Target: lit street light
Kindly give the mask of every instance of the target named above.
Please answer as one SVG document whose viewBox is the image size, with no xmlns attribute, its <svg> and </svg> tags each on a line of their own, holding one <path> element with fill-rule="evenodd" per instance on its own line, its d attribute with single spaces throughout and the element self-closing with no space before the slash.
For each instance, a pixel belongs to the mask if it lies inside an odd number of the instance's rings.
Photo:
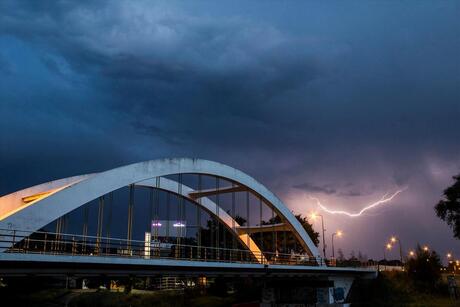
<svg viewBox="0 0 460 307">
<path fill-rule="evenodd" d="M 343 235 L 342 231 L 338 230 L 338 231 L 332 234 L 332 258 L 335 258 L 334 240 L 334 236 L 337 235 L 339 237 L 341 237 Z"/>
<path fill-rule="evenodd" d="M 413 257 L 414 255 L 415 257 L 415 252 L 411 250 L 409 253 L 409 256 Z"/>
<path fill-rule="evenodd" d="M 326 250 L 325 235 L 324 220 L 322 215 L 314 212 L 312 214 L 311 212 L 311 217 L 314 221 L 317 217 L 320 217 L 321 218 L 322 232 L 323 250 L 323 256 L 325 260 L 326 258 Z"/>
<path fill-rule="evenodd" d="M 447 261 L 447 265 L 448 267 L 451 263 L 452 265 L 452 259 L 451 261 L 452 255 L 451 251 L 450 253 L 449 251 L 446 255 Z"/>
<path fill-rule="evenodd" d="M 424 251 L 427 252 L 429 251 L 428 245 L 427 247 L 426 244 L 423 248 Z"/>
<path fill-rule="evenodd" d="M 387 243 L 383 251 L 384 251 L 384 260 L 386 260 L 386 252 L 387 248 L 389 250 L 391 250 L 392 246 L 390 243 Z"/>
<path fill-rule="evenodd" d="M 391 239 L 390 239 L 392 243 L 394 243 L 398 242 L 399 246 L 400 258 L 401 264 L 403 264 L 402 247 L 401 241 L 400 238 L 398 238 L 394 236 L 392 236 Z"/>
</svg>

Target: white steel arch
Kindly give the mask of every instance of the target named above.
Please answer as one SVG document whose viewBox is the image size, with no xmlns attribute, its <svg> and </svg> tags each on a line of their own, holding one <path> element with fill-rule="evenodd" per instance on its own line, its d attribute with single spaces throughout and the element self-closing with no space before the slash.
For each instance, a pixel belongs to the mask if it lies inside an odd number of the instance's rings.
<svg viewBox="0 0 460 307">
<path fill-rule="evenodd" d="M 52 189 L 49 193 L 26 204 L 14 200 L 13 205 L 9 204 L 7 211 L 0 209 L 0 229 L 19 229 L 34 232 L 67 213 L 103 195 L 128 185 L 138 183 L 152 178 L 174 174 L 189 173 L 206 174 L 221 177 L 245 186 L 253 192 L 263 198 L 270 207 L 283 217 L 286 222 L 291 226 L 293 232 L 306 251 L 312 256 L 319 258 L 319 253 L 316 247 L 302 226 L 281 200 L 277 197 L 264 186 L 248 175 L 234 168 L 220 163 L 207 160 L 184 158 L 173 158 L 169 159 L 161 159 L 142 162 L 120 167 L 100 173 L 63 179 L 64 187 Z M 3 208 L 7 200 L 17 199 L 18 194 L 25 194 L 20 191 L 9 195 L 0 198 L 0 208 Z M 40 185 L 35 190 L 41 193 L 44 187 Z"/>
<path fill-rule="evenodd" d="M 157 187 L 156 178 L 149 179 L 135 184 L 137 186 L 143 186 L 151 188 L 155 188 L 179 195 L 204 209 L 230 229 L 243 245 L 247 247 L 252 253 L 255 259 L 266 264 L 267 261 L 261 250 L 248 234 L 244 233 L 239 233 L 237 229 L 240 225 L 224 210 L 220 209 L 212 200 L 206 197 L 202 197 L 200 202 L 190 196 L 195 190 L 183 184 L 163 177 L 159 177 L 158 185 Z M 10 215 L 30 205 L 34 202 L 40 200 L 69 186 L 94 175 L 90 174 L 61 179 L 41 184 L 0 197 L 0 216 L 4 215 Z M 32 201 L 25 203 L 23 200 L 29 199 Z M 3 249 L 0 246 L 0 251 Z"/>
</svg>

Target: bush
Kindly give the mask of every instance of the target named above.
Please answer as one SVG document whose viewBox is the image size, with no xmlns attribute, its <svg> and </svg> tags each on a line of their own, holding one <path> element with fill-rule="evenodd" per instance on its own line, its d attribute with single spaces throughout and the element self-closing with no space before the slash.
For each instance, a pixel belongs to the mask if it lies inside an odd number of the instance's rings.
<svg viewBox="0 0 460 307">
<path fill-rule="evenodd" d="M 376 279 L 370 280 L 363 280 L 357 279 L 354 283 L 350 293 L 350 300 L 354 306 L 407 306 L 411 301 L 411 294 L 412 290 L 410 286 L 411 283 L 406 273 L 402 272 L 387 272 L 383 273 L 380 273 Z"/>
<path fill-rule="evenodd" d="M 439 288 L 439 284 L 441 280 L 441 271 L 442 265 L 439 257 L 435 251 L 426 251 L 418 245 L 415 253 L 415 256 L 409 259 L 406 264 L 406 269 L 409 277 L 415 286 L 420 289 L 424 291 L 434 292 Z"/>
</svg>

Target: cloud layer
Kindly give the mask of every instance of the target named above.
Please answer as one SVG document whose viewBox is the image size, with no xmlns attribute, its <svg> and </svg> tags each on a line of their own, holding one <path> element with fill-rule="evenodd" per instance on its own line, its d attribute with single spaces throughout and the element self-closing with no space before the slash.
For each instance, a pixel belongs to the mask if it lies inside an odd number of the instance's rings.
<svg viewBox="0 0 460 307">
<path fill-rule="evenodd" d="M 315 207 L 305 199 L 305 193 L 313 194 L 338 207 L 354 209 L 399 187 L 410 186 L 394 207 L 377 211 L 375 217 L 352 222 L 330 216 L 330 227 L 340 227 L 351 233 L 370 226 L 376 231 L 347 239 L 347 247 L 378 254 L 379 248 L 372 243 L 385 240 L 390 227 L 404 234 L 411 244 L 419 239 L 420 230 L 406 227 L 413 216 L 437 231 L 432 236 L 450 236 L 449 232 L 434 216 L 432 207 L 452 175 L 460 172 L 458 119 L 460 115 L 460 25 L 457 2 L 410 5 L 403 3 L 382 3 L 341 5 L 299 4 L 241 5 L 196 3 L 192 6 L 173 2 L 66 2 L 5 2 L 0 3 L 0 104 L 0 147 L 1 169 L 0 192 L 4 194 L 29 185 L 56 178 L 106 169 L 125 163 L 167 156 L 187 156 L 208 158 L 233 165 L 255 176 L 283 197 L 294 210 L 305 213 Z M 362 239 L 369 243 L 371 252 L 362 247 Z"/>
</svg>

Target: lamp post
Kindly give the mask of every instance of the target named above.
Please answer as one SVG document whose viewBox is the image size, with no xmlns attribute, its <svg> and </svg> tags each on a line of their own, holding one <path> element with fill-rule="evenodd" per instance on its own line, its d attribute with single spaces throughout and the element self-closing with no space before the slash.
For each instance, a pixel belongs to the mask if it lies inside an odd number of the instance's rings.
<svg viewBox="0 0 460 307">
<path fill-rule="evenodd" d="M 449 267 L 449 264 L 453 262 L 451 261 L 452 255 L 452 254 L 453 253 L 449 252 L 446 254 L 447 262 L 447 267 Z"/>
<path fill-rule="evenodd" d="M 332 236 L 332 241 L 331 239 L 332 247 L 332 258 L 335 258 L 334 240 L 334 236 L 337 235 L 339 237 L 341 237 L 343 233 L 341 232 L 343 231 L 338 230 L 338 231 L 333 233 Z"/>
<path fill-rule="evenodd" d="M 402 265 L 403 265 L 402 246 L 401 241 L 399 237 L 398 238 L 394 236 L 392 236 L 390 240 L 391 240 L 392 243 L 395 243 L 397 241 L 399 245 L 400 260 L 401 264 Z"/>
<path fill-rule="evenodd" d="M 391 250 L 392 246 L 390 243 L 387 243 L 384 248 L 383 253 L 384 251 L 384 259 L 386 262 L 386 252 L 387 248 L 389 250 Z"/>
<path fill-rule="evenodd" d="M 318 217 L 322 218 L 321 219 L 322 231 L 323 251 L 323 256 L 325 260 L 326 258 L 326 250 L 325 235 L 324 220 L 322 215 L 314 212 L 311 215 L 312 219 L 314 220 Z"/>
</svg>

